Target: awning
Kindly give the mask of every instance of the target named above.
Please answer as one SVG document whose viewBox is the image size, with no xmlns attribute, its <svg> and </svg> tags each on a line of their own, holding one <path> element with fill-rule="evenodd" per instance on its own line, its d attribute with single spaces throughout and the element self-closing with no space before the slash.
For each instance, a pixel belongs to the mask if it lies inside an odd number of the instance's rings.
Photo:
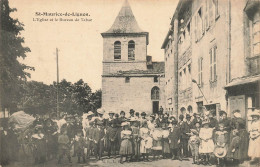
<svg viewBox="0 0 260 167">
<path fill-rule="evenodd" d="M 228 88 L 236 86 L 243 85 L 251 83 L 254 83 L 260 81 L 260 75 L 254 75 L 256 76 L 251 76 L 239 78 L 232 80 L 232 82 L 231 82 L 224 87 L 225 89 Z"/>
</svg>

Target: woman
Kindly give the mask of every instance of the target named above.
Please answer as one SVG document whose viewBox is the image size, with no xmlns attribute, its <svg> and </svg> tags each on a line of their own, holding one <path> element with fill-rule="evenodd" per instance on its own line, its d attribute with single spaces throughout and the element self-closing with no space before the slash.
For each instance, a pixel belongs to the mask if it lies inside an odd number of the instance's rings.
<svg viewBox="0 0 260 167">
<path fill-rule="evenodd" d="M 140 145 L 140 153 L 142 154 L 144 162 L 145 161 L 149 161 L 148 157 L 151 152 L 152 144 L 152 138 L 150 137 L 150 133 L 148 127 L 147 122 L 143 122 L 142 127 L 140 129 L 140 136 L 141 140 Z"/>
<path fill-rule="evenodd" d="M 260 144 L 260 122 L 259 117 L 260 119 L 260 113 L 255 111 L 256 112 L 251 114 L 252 120 L 250 124 L 249 122 L 249 128 L 248 128 L 250 135 L 249 148 L 248 152 L 248 156 L 251 157 L 251 164 L 259 163 L 260 159 L 260 150 L 259 152 Z"/>
<path fill-rule="evenodd" d="M 242 118 L 241 119 L 241 115 L 240 110 L 237 110 L 233 111 L 234 118 L 231 121 L 231 130 L 237 129 L 238 130 L 238 134 L 240 138 L 241 139 L 239 144 L 240 146 L 240 147 L 239 151 L 238 156 L 240 163 L 243 163 L 244 160 L 248 159 L 248 151 L 249 139 L 249 135 L 246 129 L 246 120 Z M 233 136 L 231 133 L 231 140 L 229 141 L 232 141 Z"/>
<path fill-rule="evenodd" d="M 130 124 L 127 122 L 123 122 L 122 124 L 123 130 L 121 132 L 121 144 L 119 154 L 121 155 L 120 162 L 121 163 L 123 163 L 123 157 L 126 157 L 126 161 L 128 162 L 131 160 L 127 158 L 129 157 L 127 156 L 131 156 L 133 154 L 131 138 L 132 138 L 132 131 L 130 129 Z"/>
<path fill-rule="evenodd" d="M 209 161 L 210 155 L 214 150 L 213 135 L 213 131 L 214 129 L 209 127 L 209 123 L 208 121 L 204 121 L 203 123 L 202 121 L 202 128 L 201 128 L 199 133 L 199 137 L 201 141 L 199 149 L 199 153 L 203 155 L 204 155 L 203 162 L 204 165 L 211 165 Z"/>
<path fill-rule="evenodd" d="M 46 140 L 44 134 L 42 132 L 42 127 L 41 125 L 37 125 L 35 129 L 36 133 L 32 135 L 32 138 L 35 144 L 34 154 L 35 160 L 35 164 L 44 163 L 46 159 Z"/>
</svg>

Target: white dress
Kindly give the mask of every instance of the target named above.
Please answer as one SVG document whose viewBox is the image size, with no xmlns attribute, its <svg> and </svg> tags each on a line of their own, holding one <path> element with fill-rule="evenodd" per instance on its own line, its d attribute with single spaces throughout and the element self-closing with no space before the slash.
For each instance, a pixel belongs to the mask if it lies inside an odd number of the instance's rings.
<svg viewBox="0 0 260 167">
<path fill-rule="evenodd" d="M 212 139 L 213 135 L 213 128 L 201 128 L 199 134 L 199 136 L 201 140 L 199 149 L 199 153 L 212 153 L 214 150 L 214 143 Z M 206 140 L 208 141 L 205 141 Z"/>
<path fill-rule="evenodd" d="M 259 152 L 260 144 L 260 120 L 252 122 L 251 121 L 249 128 L 250 138 L 249 143 L 248 156 L 252 158 L 258 158 L 256 157 L 260 158 L 260 150 Z"/>
<path fill-rule="evenodd" d="M 140 135 L 141 139 L 140 146 L 140 151 L 141 155 L 143 153 L 149 153 L 148 150 L 149 149 L 153 148 L 152 147 L 152 143 L 153 145 L 152 141 L 153 141 L 151 137 L 149 135 L 149 129 L 147 128 L 140 128 Z"/>
</svg>

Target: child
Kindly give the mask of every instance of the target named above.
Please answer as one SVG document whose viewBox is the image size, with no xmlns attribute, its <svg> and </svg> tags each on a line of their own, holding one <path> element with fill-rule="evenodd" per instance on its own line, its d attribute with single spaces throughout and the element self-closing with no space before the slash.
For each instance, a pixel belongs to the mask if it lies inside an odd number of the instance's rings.
<svg viewBox="0 0 260 167">
<path fill-rule="evenodd" d="M 119 154 L 121 155 L 120 162 L 121 163 L 123 163 L 123 157 L 126 157 L 126 161 L 129 162 L 128 156 L 132 155 L 133 154 L 131 138 L 132 136 L 132 130 L 131 132 L 129 123 L 125 122 L 122 123 L 123 130 L 121 132 L 121 144 Z"/>
<path fill-rule="evenodd" d="M 75 152 L 78 158 L 78 163 L 80 163 L 80 159 L 82 156 L 83 162 L 84 163 L 85 163 L 85 159 L 84 148 L 88 146 L 87 145 L 85 139 L 83 137 L 81 129 L 80 131 L 79 129 L 75 137 L 74 146 Z"/>
<path fill-rule="evenodd" d="M 162 151 L 163 157 L 164 159 L 168 157 L 169 157 L 170 152 L 169 141 L 168 137 L 169 135 L 169 129 L 167 123 L 162 123 L 162 130 L 163 128 L 162 133 Z"/>
<path fill-rule="evenodd" d="M 140 157 L 140 134 L 139 123 L 141 123 L 137 120 L 134 120 L 132 123 L 131 130 L 132 128 L 132 137 L 133 151 L 134 157 L 133 157 L 135 161 L 139 161 Z"/>
<path fill-rule="evenodd" d="M 148 127 L 147 122 L 143 122 L 142 127 L 140 129 L 140 136 L 141 140 L 140 145 L 140 153 L 142 154 L 144 162 L 145 161 L 149 161 L 149 153 L 151 152 L 152 144 L 152 137 L 151 139 Z"/>
<path fill-rule="evenodd" d="M 182 160 L 180 156 L 179 146 L 180 140 L 180 136 L 181 134 L 180 129 L 177 125 L 177 121 L 175 120 L 174 120 L 171 122 L 173 123 L 168 126 L 169 130 L 170 128 L 169 133 L 169 137 L 168 135 L 169 142 L 172 158 L 172 160 L 175 160 L 178 155 L 179 160 Z"/>
<path fill-rule="evenodd" d="M 210 167 L 211 163 L 209 161 L 210 154 L 213 153 L 214 149 L 213 136 L 213 131 L 214 129 L 209 127 L 209 123 L 208 121 L 204 121 L 203 123 L 202 121 L 202 128 L 201 128 L 199 133 L 199 137 L 201 140 L 199 149 L 199 153 L 204 155 L 203 158 L 203 164 L 205 165 L 209 165 Z"/>
<path fill-rule="evenodd" d="M 96 124 L 96 128 L 94 128 L 93 133 L 93 138 L 94 150 L 96 158 L 96 159 L 101 160 L 104 146 L 104 142 L 105 134 L 103 127 L 102 128 L 103 122 L 101 121 L 97 121 Z"/>
<path fill-rule="evenodd" d="M 73 163 L 71 162 L 70 151 L 70 142 L 69 138 L 67 134 L 67 130 L 65 129 L 61 129 L 61 135 L 59 135 L 58 140 L 59 147 L 58 152 L 59 155 L 58 160 L 58 164 L 62 163 L 61 162 L 62 157 L 63 158 L 64 157 L 62 156 L 66 154 L 70 163 Z"/>
<path fill-rule="evenodd" d="M 189 147 L 191 151 L 193 159 L 193 164 L 198 164 L 199 166 L 199 147 L 200 141 L 199 136 L 200 126 L 200 122 L 196 122 L 194 127 L 196 128 L 189 130 L 192 132 L 188 135 L 190 135 L 189 143 Z"/>
<path fill-rule="evenodd" d="M 228 151 L 228 158 L 232 159 L 233 163 L 238 164 L 239 162 L 239 145 L 241 140 L 238 134 L 239 131 L 236 129 L 235 128 L 232 132 L 232 135 L 233 137 L 230 144 Z"/>
<path fill-rule="evenodd" d="M 229 138 L 228 136 L 228 132 L 226 131 L 225 130 L 224 124 L 220 122 L 218 130 L 215 132 L 214 139 L 215 146 L 214 153 L 217 158 L 218 162 L 217 161 L 218 165 L 219 165 L 223 163 L 224 159 L 224 158 L 226 155 L 227 143 Z"/>
</svg>

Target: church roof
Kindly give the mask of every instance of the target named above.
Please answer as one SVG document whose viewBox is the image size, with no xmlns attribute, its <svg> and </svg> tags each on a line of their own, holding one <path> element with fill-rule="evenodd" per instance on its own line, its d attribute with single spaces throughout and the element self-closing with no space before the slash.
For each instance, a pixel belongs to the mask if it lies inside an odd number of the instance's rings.
<svg viewBox="0 0 260 167">
<path fill-rule="evenodd" d="M 151 66 L 145 70 L 137 70 L 139 69 L 124 71 L 118 71 L 117 73 L 109 74 L 108 76 L 122 77 L 123 76 L 138 76 L 142 77 L 145 76 L 164 75 L 165 63 L 163 62 L 152 62 L 152 66 Z"/>
<path fill-rule="evenodd" d="M 122 34 L 129 33 L 148 34 L 148 33 L 140 29 L 140 28 L 137 22 L 129 4 L 127 0 L 125 0 L 125 1 L 121 9 L 112 26 L 109 30 L 103 33 L 102 34 L 102 35 L 107 34 L 116 34 L 120 33 Z"/>
</svg>

